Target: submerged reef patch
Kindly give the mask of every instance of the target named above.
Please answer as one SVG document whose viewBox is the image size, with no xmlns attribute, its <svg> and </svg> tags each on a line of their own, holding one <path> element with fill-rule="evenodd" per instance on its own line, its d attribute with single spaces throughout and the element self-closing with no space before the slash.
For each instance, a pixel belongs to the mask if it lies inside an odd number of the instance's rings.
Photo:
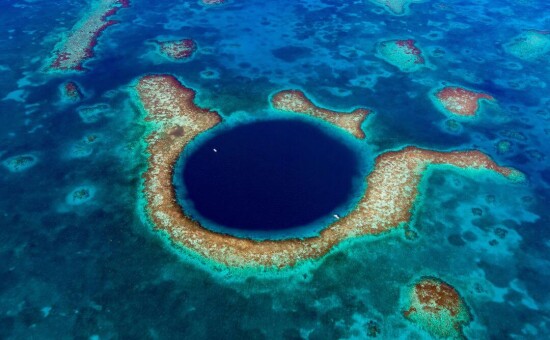
<svg viewBox="0 0 550 340">
<path fill-rule="evenodd" d="M 203 79 L 219 79 L 220 75 L 219 71 L 215 69 L 210 68 L 206 68 L 200 72 L 200 77 Z"/>
<path fill-rule="evenodd" d="M 94 149 L 93 145 L 97 143 L 100 137 L 96 134 L 89 134 L 78 141 L 71 144 L 68 149 L 66 156 L 69 158 L 84 158 L 89 156 L 93 153 Z"/>
<path fill-rule="evenodd" d="M 410 10 L 409 8 L 410 4 L 423 2 L 426 0 L 368 0 L 371 2 L 379 6 L 383 7 L 392 14 L 398 16 L 410 14 Z"/>
<path fill-rule="evenodd" d="M 82 100 L 83 99 L 83 95 L 79 85 L 75 82 L 73 81 L 70 81 L 63 83 L 60 90 L 61 94 L 61 99 L 63 102 L 70 103 L 76 103 Z"/>
<path fill-rule="evenodd" d="M 38 162 L 38 158 L 31 154 L 23 154 L 21 155 L 17 155 L 9 158 L 3 161 L 1 164 L 11 172 L 22 172 L 34 166 Z"/>
<path fill-rule="evenodd" d="M 549 54 L 550 54 L 550 31 L 527 30 L 514 38 L 513 38 L 503 46 L 506 52 L 518 58 L 528 61 L 535 61 L 541 59 Z"/>
<path fill-rule="evenodd" d="M 473 117 L 478 115 L 480 108 L 480 101 L 496 101 L 493 97 L 485 93 L 478 92 L 457 86 L 444 86 L 433 90 L 429 94 L 430 98 L 438 110 L 447 115 L 465 117 Z"/>
<path fill-rule="evenodd" d="M 399 226 L 410 220 L 412 208 L 418 193 L 418 187 L 423 174 L 431 165 L 451 165 L 471 171 L 488 170 L 508 178 L 521 178 L 520 174 L 512 169 L 499 166 L 487 156 L 479 151 L 441 152 L 411 147 L 383 153 L 376 158 L 374 169 L 367 177 L 367 189 L 355 209 L 321 231 L 318 236 L 300 239 L 296 238 L 279 240 L 255 240 L 217 233 L 207 229 L 189 217 L 178 203 L 173 182 L 174 166 L 189 142 L 202 132 L 210 129 L 223 121 L 216 112 L 198 107 L 194 102 L 195 92 L 181 84 L 175 77 L 168 75 L 147 75 L 138 80 L 135 89 L 145 115 L 144 119 L 151 131 L 146 138 L 148 161 L 148 166 L 144 174 L 143 191 L 146 212 L 156 229 L 165 231 L 173 242 L 194 254 L 227 266 L 250 267 L 282 267 L 291 266 L 301 261 L 321 257 L 343 240 L 356 236 L 381 234 Z"/>
<path fill-rule="evenodd" d="M 99 121 L 103 117 L 107 117 L 111 115 L 111 108 L 109 104 L 103 103 L 100 103 L 89 106 L 81 106 L 76 109 L 83 122 L 87 124 L 91 124 Z"/>
<path fill-rule="evenodd" d="M 220 5 L 225 3 L 225 0 L 200 0 L 201 4 L 205 5 L 206 6 L 211 6 Z"/>
<path fill-rule="evenodd" d="M 129 7 L 129 0 L 97 0 L 92 3 L 91 8 L 85 12 L 88 14 L 80 20 L 60 43 L 56 46 L 53 59 L 49 65 L 49 70 L 58 71 L 83 71 L 82 65 L 85 60 L 93 56 L 93 49 L 97 42 L 99 35 L 108 27 L 117 23 L 117 21 L 107 19 L 112 16 L 121 8 Z"/>
<path fill-rule="evenodd" d="M 153 41 L 157 48 L 158 53 L 170 60 L 175 61 L 185 61 L 191 58 L 194 54 L 197 49 L 197 46 L 194 40 L 190 39 L 179 39 L 181 40 L 159 41 Z"/>
<path fill-rule="evenodd" d="M 65 200 L 68 205 L 75 206 L 81 205 L 89 201 L 94 197 L 96 192 L 96 188 L 92 186 L 79 186 L 74 189 L 67 195 Z"/>
<path fill-rule="evenodd" d="M 462 331 L 464 325 L 468 324 L 473 319 L 466 304 L 455 288 L 437 278 L 431 277 L 423 277 L 412 286 L 408 288 L 405 307 L 406 309 L 403 313 L 406 318 L 419 326 L 433 336 L 440 338 L 445 338 L 460 339 L 464 338 Z"/>
<path fill-rule="evenodd" d="M 403 72 L 414 72 L 426 67 L 426 61 L 420 48 L 416 46 L 415 41 L 411 39 L 405 40 L 390 40 L 377 43 L 376 48 L 376 56 L 382 59 L 388 63 L 398 68 Z"/>
</svg>

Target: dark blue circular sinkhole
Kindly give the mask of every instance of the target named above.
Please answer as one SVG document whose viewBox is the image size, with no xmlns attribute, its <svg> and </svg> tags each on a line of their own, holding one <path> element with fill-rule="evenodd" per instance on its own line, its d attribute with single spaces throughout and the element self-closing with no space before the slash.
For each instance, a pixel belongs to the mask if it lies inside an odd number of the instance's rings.
<svg viewBox="0 0 550 340">
<path fill-rule="evenodd" d="M 177 166 L 175 181 L 180 203 L 187 214 L 205 227 L 226 233 L 245 234 L 279 234 L 288 230 L 307 226 L 322 219 L 333 218 L 333 214 L 342 214 L 343 207 L 351 201 L 357 192 L 357 182 L 363 182 L 357 151 L 316 125 L 296 119 L 257 121 L 215 131 L 209 136 L 199 141 L 196 146 L 182 156 Z"/>
</svg>

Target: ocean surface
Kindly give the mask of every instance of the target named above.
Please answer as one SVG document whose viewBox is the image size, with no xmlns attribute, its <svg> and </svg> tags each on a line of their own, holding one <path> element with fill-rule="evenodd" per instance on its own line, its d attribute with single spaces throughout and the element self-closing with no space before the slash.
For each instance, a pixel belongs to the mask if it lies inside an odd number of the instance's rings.
<svg viewBox="0 0 550 340">
<path fill-rule="evenodd" d="M 85 1 L 1 0 L 0 9 L 0 339 L 429 339 L 438 337 L 405 317 L 407 289 L 422 276 L 435 277 L 454 287 L 468 307 L 472 320 L 462 327 L 467 339 L 543 339 L 550 338 L 550 4 L 545 0 L 428 0 L 412 3 L 399 15 L 373 1 L 299 0 L 257 1 L 228 0 L 221 4 L 206 5 L 197 0 L 152 1 L 132 0 L 108 19 L 118 21 L 100 32 L 82 70 L 51 70 L 55 51 L 103 0 Z M 488 173 L 445 167 L 428 171 L 420 183 L 410 222 L 382 235 L 358 237 L 343 243 L 321 258 L 309 261 L 307 267 L 237 271 L 192 258 L 156 230 L 144 212 L 142 176 L 148 165 L 144 139 L 148 132 L 134 90 L 137 79 L 148 74 L 171 74 L 196 92 L 199 106 L 215 110 L 227 121 L 237 122 L 242 115 L 252 125 L 265 118 L 272 94 L 285 89 L 300 89 L 319 106 L 345 112 L 361 106 L 372 110 L 362 127 L 366 137 L 357 151 L 347 137 L 340 141 L 351 154 L 325 167 L 331 179 L 339 164 L 349 176 L 370 171 L 376 155 L 410 146 L 442 151 L 478 150 L 490 156 L 497 164 L 519 170 L 526 180 L 514 183 Z M 483 103 L 476 118 L 453 117 L 440 111 L 429 95 L 433 90 L 449 84 L 488 94 L 496 100 Z M 339 194 L 327 209 L 315 204 L 309 221 L 321 221 L 298 232 L 287 229 L 289 238 L 307 232 L 318 233 L 327 222 L 353 209 L 363 184 L 352 180 L 350 188 L 333 187 Z M 380 55 L 380 42 L 413 40 L 425 62 L 406 70 Z M 158 52 L 158 42 L 192 38 L 197 48 L 190 58 L 174 61 Z M 323 137 L 309 131 L 315 142 L 300 140 L 300 147 L 311 147 L 342 134 L 323 125 Z M 323 176 L 311 168 L 315 161 L 328 162 L 312 150 L 299 173 Z M 78 85 L 80 98 L 74 101 L 62 93 L 67 81 Z M 200 138 L 229 138 L 221 128 Z M 234 132 L 248 126 L 235 123 Z M 279 229 L 273 238 L 285 238 Z M 244 142 L 253 137 L 243 132 Z M 358 154 L 367 159 L 354 162 Z"/>
<path fill-rule="evenodd" d="M 295 119 L 277 119 L 241 124 L 222 132 L 212 131 L 216 136 L 203 142 L 190 152 L 184 153 L 178 165 L 180 174 L 176 174 L 176 189 L 180 191 L 181 204 L 190 215 L 204 226 L 249 237 L 278 238 L 299 235 L 291 230 L 300 229 L 313 235 L 328 224 L 319 220 L 327 216 L 334 221 L 334 215 L 343 215 L 346 211 L 341 209 L 363 193 L 363 179 L 366 172 L 358 158 L 370 156 L 360 154 L 319 128 Z"/>
</svg>

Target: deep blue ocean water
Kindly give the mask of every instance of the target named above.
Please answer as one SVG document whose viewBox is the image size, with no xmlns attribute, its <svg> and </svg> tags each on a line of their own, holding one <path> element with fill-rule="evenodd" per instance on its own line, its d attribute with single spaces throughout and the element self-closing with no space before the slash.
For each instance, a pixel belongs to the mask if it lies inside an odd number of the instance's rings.
<svg viewBox="0 0 550 340">
<path fill-rule="evenodd" d="M 99 38 L 94 58 L 85 63 L 86 73 L 52 75 L 42 70 L 54 47 L 88 10 L 80 1 L 5 1 L 0 2 L 0 162 L 24 153 L 36 156 L 37 164 L 23 172 L 11 172 L 0 164 L 0 339 L 118 339 L 208 338 L 332 339 L 366 338 L 366 327 L 372 321 L 381 329 L 378 338 L 430 338 L 426 333 L 402 317 L 401 290 L 421 275 L 437 276 L 453 285 L 463 296 L 474 316 L 464 332 L 469 339 L 543 339 L 549 336 L 550 230 L 549 99 L 550 69 L 547 56 L 531 62 L 508 55 L 502 46 L 526 29 L 550 30 L 548 2 L 541 0 L 427 1 L 410 5 L 410 15 L 396 17 L 367 1 L 230 1 L 219 7 L 203 7 L 195 0 L 156 2 L 137 0 L 114 16 L 120 23 L 107 29 Z M 283 89 L 299 88 L 324 106 L 345 110 L 362 105 L 375 110 L 365 126 L 366 140 L 374 155 L 409 144 L 442 150 L 476 149 L 488 154 L 500 164 L 514 167 L 526 174 L 526 183 L 514 184 L 487 176 L 446 169 L 434 171 L 423 183 L 410 225 L 418 234 L 417 240 L 404 240 L 402 229 L 381 237 L 362 238 L 322 258 L 307 272 L 270 277 L 252 276 L 246 279 L 230 271 L 213 271 L 181 256 L 141 218 L 140 177 L 146 165 L 141 142 L 144 131 L 141 116 L 130 97 L 134 80 L 147 73 L 171 73 L 198 91 L 199 103 L 229 117 L 241 111 L 258 112 L 269 109 L 268 95 Z M 442 82 L 462 85 L 492 94 L 499 104 L 487 106 L 478 122 L 458 122 L 458 129 L 448 129 L 448 117 L 435 110 L 426 93 Z M 415 39 L 433 67 L 405 74 L 374 55 L 378 40 Z M 192 60 L 175 64 L 155 54 L 149 40 L 192 37 L 199 47 Z M 59 86 L 67 80 L 77 81 L 84 93 L 84 101 L 74 104 L 60 103 Z M 85 123 L 76 108 L 101 103 L 110 106 L 95 122 Z M 94 188 L 93 197 L 81 205 L 68 205 L 67 196 L 80 187 Z M 92 134 L 99 138 L 81 154 L 82 139 Z M 510 143 L 509 152 L 499 152 L 496 145 L 504 140 Z M 200 77 L 204 70 L 214 70 L 218 78 Z"/>
<path fill-rule="evenodd" d="M 180 162 L 181 170 L 180 189 L 184 210 L 204 225 L 210 224 L 239 232 L 264 232 L 264 237 L 268 237 L 270 232 L 312 226 L 314 230 L 319 231 L 319 219 L 343 214 L 342 207 L 349 201 L 362 194 L 364 170 L 360 169 L 359 155 L 346 145 L 314 125 L 303 121 L 286 119 L 262 121 L 240 125 L 218 133 L 198 146 L 189 154 L 185 154 Z"/>
</svg>

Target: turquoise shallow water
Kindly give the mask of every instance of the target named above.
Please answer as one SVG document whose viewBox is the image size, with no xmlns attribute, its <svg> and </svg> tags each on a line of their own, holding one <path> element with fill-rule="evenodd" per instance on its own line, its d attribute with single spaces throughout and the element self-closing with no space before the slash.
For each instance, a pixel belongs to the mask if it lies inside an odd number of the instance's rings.
<svg viewBox="0 0 550 340">
<path fill-rule="evenodd" d="M 411 4 L 409 14 L 398 17 L 368 1 L 230 1 L 220 6 L 204 7 L 195 0 L 164 2 L 133 0 L 129 8 L 121 9 L 113 18 L 121 22 L 103 31 L 84 72 L 51 74 L 43 71 L 56 45 L 88 11 L 79 1 L 28 1 L 0 3 L 0 133 L 0 338 L 77 339 L 156 338 L 316 339 L 349 338 L 431 338 L 430 334 L 403 317 L 405 288 L 422 276 L 436 276 L 454 286 L 469 306 L 473 319 L 463 330 L 469 339 L 540 339 L 548 337 L 550 256 L 549 205 L 550 170 L 548 160 L 550 106 L 548 53 L 533 59 L 511 53 L 507 46 L 528 30 L 550 30 L 548 7 L 545 1 L 429 1 Z M 142 140 L 144 132 L 141 114 L 131 98 L 133 81 L 147 73 L 171 73 L 196 90 L 199 104 L 217 110 L 225 117 L 269 110 L 269 95 L 283 89 L 301 89 L 319 105 L 346 111 L 358 106 L 374 109 L 364 126 L 368 148 L 375 155 L 407 145 L 444 150 L 477 149 L 491 156 L 499 164 L 516 168 L 526 175 L 525 183 L 512 183 L 488 174 L 441 167 L 424 177 L 408 228 L 418 236 L 407 240 L 403 227 L 383 236 L 355 239 L 308 266 L 276 275 L 248 275 L 201 264 L 180 254 L 143 219 L 139 181 L 146 166 Z M 431 89 L 447 84 L 459 85 L 491 94 L 497 102 L 484 106 L 478 120 L 453 120 L 435 108 L 429 96 Z M 375 55 L 377 42 L 398 39 L 413 39 L 429 65 L 413 72 L 405 72 Z M 174 63 L 156 53 L 152 40 L 193 38 L 199 47 L 190 61 Z M 77 82 L 84 98 L 76 103 L 61 101 L 60 88 L 65 81 Z M 32 162 L 14 172 L 10 159 L 29 154 Z"/>
</svg>

